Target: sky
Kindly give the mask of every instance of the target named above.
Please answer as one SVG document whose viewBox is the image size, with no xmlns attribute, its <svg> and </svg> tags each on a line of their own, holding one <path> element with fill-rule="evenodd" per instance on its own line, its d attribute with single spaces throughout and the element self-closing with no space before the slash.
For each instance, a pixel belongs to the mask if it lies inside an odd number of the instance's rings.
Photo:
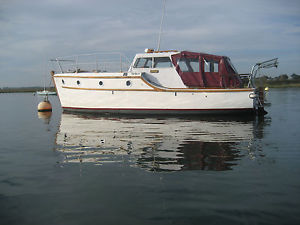
<svg viewBox="0 0 300 225">
<path fill-rule="evenodd" d="M 100 52 L 122 52 L 131 60 L 136 53 L 142 53 L 145 48 L 156 48 L 157 44 L 163 5 L 163 0 L 0 0 L 0 87 L 42 86 L 46 78 L 46 85 L 50 80 L 50 72 L 52 64 L 48 60 L 61 56 Z M 160 50 L 166 50 L 170 49 L 195 51 L 228 56 L 237 69 L 239 73 L 249 73 L 252 65 L 258 62 L 279 57 L 279 68 L 265 70 L 263 74 L 274 77 L 283 74 L 300 74 L 300 0 L 201 0 L 166 0 L 166 7 L 161 39 Z"/>
</svg>

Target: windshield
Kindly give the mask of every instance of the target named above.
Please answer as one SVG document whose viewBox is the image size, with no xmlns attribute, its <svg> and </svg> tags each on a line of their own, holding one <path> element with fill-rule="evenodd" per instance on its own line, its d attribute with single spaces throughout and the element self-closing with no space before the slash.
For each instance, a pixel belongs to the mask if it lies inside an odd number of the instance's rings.
<svg viewBox="0 0 300 225">
<path fill-rule="evenodd" d="M 143 57 L 141 58 L 137 58 L 135 64 L 134 63 L 134 68 L 169 68 L 173 66 L 170 58 L 168 57 Z"/>
<path fill-rule="evenodd" d="M 137 58 L 137 59 L 134 65 L 134 68 L 151 68 L 152 66 L 152 58 Z"/>
<path fill-rule="evenodd" d="M 158 57 L 154 58 L 154 68 L 167 68 L 172 67 L 172 65 L 171 61 L 169 57 Z"/>
</svg>

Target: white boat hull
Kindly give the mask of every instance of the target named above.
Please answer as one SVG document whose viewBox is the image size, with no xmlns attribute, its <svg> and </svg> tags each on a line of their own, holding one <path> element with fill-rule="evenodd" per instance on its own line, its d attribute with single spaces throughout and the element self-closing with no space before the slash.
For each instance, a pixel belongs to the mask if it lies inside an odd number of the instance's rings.
<svg viewBox="0 0 300 225">
<path fill-rule="evenodd" d="M 80 76 L 72 74 L 57 74 L 53 77 L 62 107 L 65 111 L 82 111 L 87 112 L 110 113 L 143 114 L 176 114 L 229 113 L 250 113 L 254 111 L 254 100 L 249 97 L 255 90 L 251 88 L 231 89 L 210 89 L 168 88 L 158 87 L 148 82 L 141 76 L 105 76 L 102 74 L 96 74 L 92 76 L 89 74 L 81 74 Z M 131 81 L 130 85 L 126 87 L 126 81 Z M 101 80 L 105 85 L 98 87 Z"/>
</svg>

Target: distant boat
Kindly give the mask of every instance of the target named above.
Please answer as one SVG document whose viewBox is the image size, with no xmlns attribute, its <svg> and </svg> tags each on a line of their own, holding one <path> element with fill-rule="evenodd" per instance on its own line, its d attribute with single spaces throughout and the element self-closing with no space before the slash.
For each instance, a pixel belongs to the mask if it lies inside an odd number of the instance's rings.
<svg viewBox="0 0 300 225">
<path fill-rule="evenodd" d="M 45 90 L 41 91 L 37 91 L 36 94 L 39 95 L 55 95 L 58 93 L 54 92 Z"/>
</svg>

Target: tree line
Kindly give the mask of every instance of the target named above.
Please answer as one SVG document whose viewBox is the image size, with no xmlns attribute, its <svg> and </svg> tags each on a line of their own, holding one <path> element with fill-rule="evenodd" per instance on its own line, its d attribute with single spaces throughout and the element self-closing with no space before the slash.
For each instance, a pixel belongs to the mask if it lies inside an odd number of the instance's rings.
<svg viewBox="0 0 300 225">
<path fill-rule="evenodd" d="M 272 77 L 268 76 L 265 75 L 255 79 L 257 80 L 255 81 L 257 85 L 272 86 L 299 86 L 300 88 L 300 75 L 293 73 L 293 74 L 289 76 L 286 74 L 282 74 L 276 77 Z"/>
<path fill-rule="evenodd" d="M 18 93 L 33 92 L 40 91 L 44 89 L 45 88 L 41 87 L 35 86 L 37 87 L 6 87 L 0 88 L 0 93 Z M 55 88 L 53 87 L 47 87 L 46 90 L 51 91 L 55 91 Z"/>
</svg>

